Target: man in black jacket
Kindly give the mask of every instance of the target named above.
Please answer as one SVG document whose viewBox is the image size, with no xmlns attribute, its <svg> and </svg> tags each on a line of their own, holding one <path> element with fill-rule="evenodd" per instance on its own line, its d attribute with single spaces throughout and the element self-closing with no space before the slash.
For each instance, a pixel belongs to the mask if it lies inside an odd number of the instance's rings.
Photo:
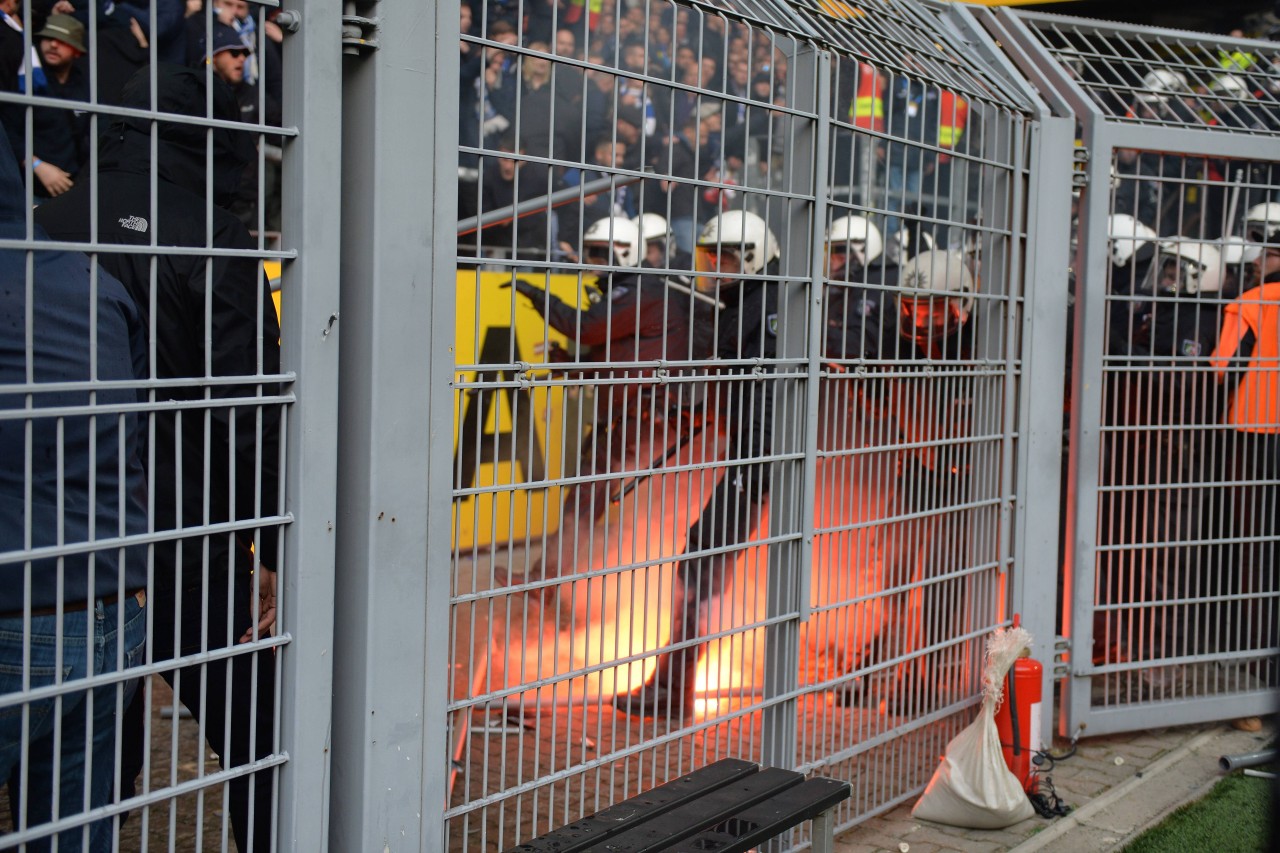
<svg viewBox="0 0 1280 853">
<path fill-rule="evenodd" d="M 279 325 L 259 262 L 247 256 L 165 254 L 148 250 L 153 232 L 159 246 L 205 246 L 208 228 L 214 250 L 250 250 L 255 246 L 243 224 L 217 205 L 206 222 L 206 127 L 159 120 L 157 160 L 152 163 L 149 119 L 117 118 L 101 138 L 96 211 L 97 241 L 138 246 L 137 252 L 102 253 L 99 264 L 126 285 L 143 315 L 155 350 L 149 374 L 165 386 L 152 392 L 175 405 L 154 415 L 150 432 L 153 529 L 166 537 L 154 545 L 153 610 L 153 660 L 162 661 L 223 649 L 261 637 L 273 622 L 277 528 L 245 522 L 278 513 L 279 405 L 267 400 L 279 392 L 271 378 L 279 373 Z M 270 647 L 164 672 L 183 704 L 203 718 L 205 736 L 225 768 L 242 766 L 272 753 L 275 657 Z M 269 850 L 273 775 L 268 771 L 231 780 L 228 806 L 238 849 Z M 88 241 L 94 216 L 88 181 L 40 208 L 36 220 L 57 240 Z M 162 65 L 156 69 L 159 112 L 204 116 L 207 94 L 203 71 Z M 215 128 L 213 186 L 215 204 L 234 192 L 254 148 L 251 135 Z M 239 116 L 234 95 L 221 81 L 213 79 L 213 118 L 234 122 Z M 125 106 L 150 110 L 148 69 L 134 75 L 124 93 Z M 127 795 L 146 744 L 126 744 L 123 777 Z M 155 169 L 157 209 L 150 207 L 150 175 Z M 215 526 L 236 528 L 230 532 L 209 532 Z M 249 822 L 251 789 L 254 821 Z"/>
</svg>

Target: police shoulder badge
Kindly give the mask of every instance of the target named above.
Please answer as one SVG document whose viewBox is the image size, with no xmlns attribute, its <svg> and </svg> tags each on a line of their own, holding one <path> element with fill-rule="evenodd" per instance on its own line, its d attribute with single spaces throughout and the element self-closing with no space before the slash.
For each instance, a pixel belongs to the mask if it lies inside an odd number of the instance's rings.
<svg viewBox="0 0 1280 853">
<path fill-rule="evenodd" d="M 776 337 L 778 330 L 778 315 L 775 313 L 767 315 L 766 320 L 766 328 L 770 334 Z"/>
<path fill-rule="evenodd" d="M 1184 339 L 1181 343 L 1181 355 L 1189 357 L 1197 357 L 1201 355 L 1202 347 L 1199 341 L 1190 339 Z"/>
</svg>

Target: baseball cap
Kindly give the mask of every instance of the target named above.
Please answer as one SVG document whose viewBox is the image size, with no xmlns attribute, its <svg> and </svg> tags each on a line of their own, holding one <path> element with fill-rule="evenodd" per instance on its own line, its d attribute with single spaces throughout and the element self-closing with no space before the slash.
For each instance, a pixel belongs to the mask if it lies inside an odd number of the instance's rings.
<svg viewBox="0 0 1280 853">
<path fill-rule="evenodd" d="M 251 52 L 251 48 L 242 41 L 240 35 L 231 27 L 215 21 L 213 31 L 212 48 L 209 56 L 228 50 L 245 50 Z"/>
</svg>

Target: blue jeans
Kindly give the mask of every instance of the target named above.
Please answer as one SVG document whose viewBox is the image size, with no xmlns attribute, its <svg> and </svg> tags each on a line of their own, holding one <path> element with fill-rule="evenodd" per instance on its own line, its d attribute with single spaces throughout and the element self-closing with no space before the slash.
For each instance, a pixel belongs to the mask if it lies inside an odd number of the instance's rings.
<svg viewBox="0 0 1280 853">
<path fill-rule="evenodd" d="M 62 694 L 60 710 L 53 697 L 0 707 L 0 781 L 8 784 L 13 825 L 18 827 L 21 796 L 26 795 L 26 824 L 29 829 L 53 820 L 53 794 L 57 783 L 59 819 L 83 812 L 87 786 L 90 809 L 112 803 L 118 722 L 117 708 L 126 708 L 138 683 L 135 679 Z M 58 618 L 54 615 L 32 616 L 28 684 L 34 689 L 60 683 L 72 687 L 77 679 L 118 671 L 118 649 L 122 643 L 125 668 L 143 663 L 147 612 L 132 595 L 121 604 L 105 605 L 100 599 L 88 610 L 63 614 L 60 674 L 58 668 Z M 7 702 L 24 689 L 23 619 L 0 617 L 0 696 Z M 113 820 L 106 819 L 59 834 L 59 851 L 111 851 Z M 49 850 L 51 841 L 45 838 L 27 845 L 30 851 Z M 60 759 L 55 763 L 54 740 L 60 734 Z M 23 733 L 23 708 L 29 708 L 26 738 Z M 28 757 L 25 779 L 22 764 L 24 747 Z M 91 754 L 85 752 L 86 735 L 91 739 Z M 122 607 L 124 624 L 119 621 Z"/>
</svg>

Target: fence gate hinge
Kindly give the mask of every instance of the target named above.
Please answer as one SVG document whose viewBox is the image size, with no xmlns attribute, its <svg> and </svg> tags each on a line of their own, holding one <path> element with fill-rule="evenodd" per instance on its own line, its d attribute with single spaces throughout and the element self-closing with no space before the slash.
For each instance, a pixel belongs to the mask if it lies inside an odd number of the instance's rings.
<svg viewBox="0 0 1280 853">
<path fill-rule="evenodd" d="M 1072 158 L 1072 183 L 1073 187 L 1084 187 L 1088 182 L 1088 178 L 1087 165 L 1090 160 L 1090 154 L 1089 149 L 1083 146 L 1077 146 L 1073 149 Z"/>
<path fill-rule="evenodd" d="M 1054 655 L 1052 669 L 1052 675 L 1054 680 L 1071 676 L 1069 664 L 1066 658 L 1071 650 L 1071 639 L 1066 637 L 1056 636 L 1054 642 Z"/>
<path fill-rule="evenodd" d="M 357 4 L 353 2 L 346 2 L 343 7 L 344 11 L 342 18 L 342 50 L 345 55 L 359 55 L 364 52 L 378 49 L 379 45 L 377 37 L 380 20 L 375 17 L 366 17 L 355 14 Z"/>
</svg>

